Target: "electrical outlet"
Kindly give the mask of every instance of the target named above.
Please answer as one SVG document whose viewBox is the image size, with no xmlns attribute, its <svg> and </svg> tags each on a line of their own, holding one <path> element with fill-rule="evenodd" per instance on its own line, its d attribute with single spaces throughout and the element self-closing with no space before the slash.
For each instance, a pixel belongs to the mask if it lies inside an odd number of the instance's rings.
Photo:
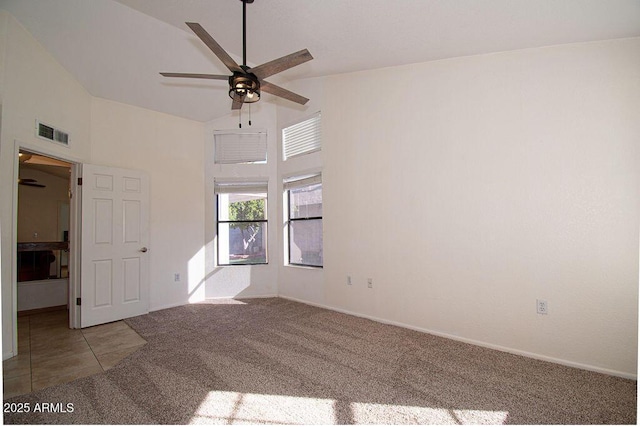
<svg viewBox="0 0 640 427">
<path fill-rule="evenodd" d="M 174 276 L 174 280 L 175 282 L 179 282 L 180 280 L 180 273 L 175 273 Z"/>
<path fill-rule="evenodd" d="M 367 284 L 368 288 L 373 288 L 373 282 L 372 278 L 368 278 L 367 280 Z"/>
<path fill-rule="evenodd" d="M 352 282 L 352 278 L 351 276 L 347 276 L 347 285 L 351 286 L 353 284 Z"/>
<path fill-rule="evenodd" d="M 536 301 L 537 307 L 537 313 L 545 315 L 548 314 L 548 304 L 546 300 L 537 299 Z"/>
</svg>

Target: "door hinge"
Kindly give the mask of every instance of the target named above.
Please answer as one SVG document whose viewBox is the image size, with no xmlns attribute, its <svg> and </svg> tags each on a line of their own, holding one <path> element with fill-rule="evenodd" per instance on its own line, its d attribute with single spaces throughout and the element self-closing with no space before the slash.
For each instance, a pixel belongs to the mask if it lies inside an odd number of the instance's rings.
<svg viewBox="0 0 640 427">
<path fill-rule="evenodd" d="M 81 298 L 76 298 L 76 305 L 79 306 L 81 305 Z"/>
<path fill-rule="evenodd" d="M 82 186 L 82 177 L 79 177 L 78 180 L 78 185 L 81 186 Z"/>
</svg>

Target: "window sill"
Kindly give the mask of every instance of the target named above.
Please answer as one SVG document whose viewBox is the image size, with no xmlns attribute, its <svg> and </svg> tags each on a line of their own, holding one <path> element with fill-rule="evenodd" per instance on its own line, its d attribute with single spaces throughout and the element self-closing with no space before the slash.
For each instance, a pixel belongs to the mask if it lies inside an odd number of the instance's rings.
<svg viewBox="0 0 640 427">
<path fill-rule="evenodd" d="M 261 266 L 268 266 L 271 264 L 267 263 L 261 263 L 247 264 L 238 263 L 234 264 L 216 264 L 216 267 L 241 267 L 254 266 L 252 267 Z"/>
<path fill-rule="evenodd" d="M 284 264 L 284 267 L 288 267 L 297 269 L 308 270 L 317 271 L 321 271 L 323 270 L 323 266 L 312 266 L 293 264 Z"/>
</svg>

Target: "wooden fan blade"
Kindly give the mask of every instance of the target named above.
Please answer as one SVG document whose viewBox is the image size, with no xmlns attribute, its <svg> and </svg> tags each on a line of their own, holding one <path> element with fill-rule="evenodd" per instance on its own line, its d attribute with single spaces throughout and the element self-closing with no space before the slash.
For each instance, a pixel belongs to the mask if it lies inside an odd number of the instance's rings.
<svg viewBox="0 0 640 427">
<path fill-rule="evenodd" d="M 238 110 L 242 108 L 244 101 L 244 96 L 241 96 L 235 95 L 233 99 L 232 106 L 232 110 Z"/>
<path fill-rule="evenodd" d="M 262 79 L 296 66 L 313 59 L 307 48 L 274 60 L 268 62 L 250 69 L 249 71 L 254 74 L 260 79 Z"/>
<path fill-rule="evenodd" d="M 245 73 L 242 69 L 213 38 L 200 24 L 196 23 L 187 22 L 187 24 L 190 28 L 205 44 L 224 64 L 230 71 Z"/>
<path fill-rule="evenodd" d="M 46 186 L 42 184 L 37 183 L 36 179 L 32 179 L 26 178 L 27 179 L 20 178 L 19 177 L 18 182 L 19 185 L 28 186 L 40 188 L 45 188 Z"/>
<path fill-rule="evenodd" d="M 230 76 L 220 75 L 207 74 L 189 73 L 177 73 L 161 72 L 160 74 L 165 77 L 193 78 L 200 79 L 226 80 L 228 80 Z"/>
<path fill-rule="evenodd" d="M 284 98 L 302 105 L 306 104 L 309 100 L 309 99 L 288 90 L 265 81 L 262 81 L 260 85 L 261 90 L 276 96 Z"/>
</svg>

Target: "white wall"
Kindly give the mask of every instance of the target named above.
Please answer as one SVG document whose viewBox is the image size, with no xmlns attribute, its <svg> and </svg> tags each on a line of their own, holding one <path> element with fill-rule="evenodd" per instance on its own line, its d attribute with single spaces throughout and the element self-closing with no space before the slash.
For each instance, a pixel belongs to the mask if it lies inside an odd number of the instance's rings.
<svg viewBox="0 0 640 427">
<path fill-rule="evenodd" d="M 0 11 L 0 52 L 3 52 L 0 87 L 2 95 L 2 127 L 0 137 L 0 213 L 2 256 L 1 280 L 2 300 L 2 345 L 3 359 L 13 354 L 15 343 L 13 333 L 15 318 L 12 308 L 16 296 L 13 288 L 12 267 L 15 263 L 16 248 L 12 245 L 16 232 L 13 222 L 13 206 L 17 160 L 16 145 L 55 156 L 86 162 L 90 157 L 90 113 L 91 97 L 35 40 L 15 19 L 4 11 Z M 64 147 L 35 137 L 35 119 L 62 128 L 70 134 L 70 146 Z"/>
<path fill-rule="evenodd" d="M 203 240 L 202 233 L 204 218 L 204 176 L 203 145 L 204 127 L 202 123 L 98 98 L 93 98 L 91 108 L 92 163 L 117 167 L 142 170 L 150 175 L 150 242 L 149 246 L 150 262 L 150 310 L 204 300 L 204 287 Z M 180 274 L 180 281 L 175 281 L 175 273 Z"/>
<path fill-rule="evenodd" d="M 324 199 L 324 300 L 310 300 L 335 308 L 522 353 L 634 377 L 637 370 L 639 193 L 640 160 L 640 38 L 561 46 L 463 58 L 336 76 L 326 79 L 323 113 Z M 536 315 L 536 298 L 548 300 L 549 315 Z M 354 286 L 346 286 L 346 275 L 353 275 Z M 367 289 L 366 278 L 373 278 L 373 289 Z"/>
<path fill-rule="evenodd" d="M 151 191 L 150 206 L 151 310 L 204 299 L 204 240 L 204 165 L 203 156 L 204 124 L 92 97 L 49 55 L 15 19 L 5 12 L 0 12 L 0 53 L 4 52 L 1 62 L 2 126 L 0 138 L 0 222 L 2 233 L 2 314 L 3 358 L 13 355 L 15 343 L 13 333 L 15 321 L 12 305 L 16 296 L 13 288 L 12 267 L 15 263 L 13 204 L 15 185 L 14 166 L 17 158 L 16 145 L 38 152 L 75 161 L 142 170 L 149 174 Z M 69 132 L 71 140 L 68 148 L 35 137 L 36 118 Z M 174 281 L 174 273 L 180 274 L 180 282 Z"/>
<path fill-rule="evenodd" d="M 251 106 L 251 116 L 252 126 L 248 125 L 248 106 L 243 107 L 242 128 L 239 128 L 239 114 L 235 112 L 224 118 L 207 123 L 205 138 L 205 222 L 204 233 L 206 245 L 205 253 L 206 298 L 212 298 L 277 296 L 278 266 L 282 260 L 278 244 L 277 214 L 278 210 L 276 145 L 277 141 L 276 130 L 276 108 L 268 102 L 261 102 Z M 268 265 L 227 266 L 218 266 L 217 262 L 215 233 L 216 221 L 214 184 L 215 179 L 222 180 L 256 179 L 268 181 L 267 208 L 268 230 Z M 214 164 L 214 135 L 216 131 L 240 132 L 267 131 L 267 164 L 242 164 L 238 165 Z"/>
<path fill-rule="evenodd" d="M 315 78 L 286 83 L 286 88 L 311 99 L 304 107 L 284 100 L 278 100 L 277 107 L 278 132 L 277 137 L 278 183 L 278 195 L 281 202 L 283 193 L 282 184 L 284 178 L 299 175 L 303 175 L 308 172 L 323 172 L 323 163 L 324 151 L 304 155 L 283 161 L 282 138 L 282 129 L 309 118 L 317 112 L 323 110 L 325 95 L 325 78 Z M 285 265 L 285 258 L 286 254 L 284 249 L 288 243 L 283 240 L 283 233 L 280 231 L 278 243 L 282 259 L 279 265 L 278 278 L 278 292 L 280 296 L 303 301 L 307 301 L 322 305 L 326 304 L 324 281 L 324 269 Z M 286 212 L 282 203 L 279 203 L 278 218 L 281 229 L 285 226 L 284 221 Z"/>
</svg>

